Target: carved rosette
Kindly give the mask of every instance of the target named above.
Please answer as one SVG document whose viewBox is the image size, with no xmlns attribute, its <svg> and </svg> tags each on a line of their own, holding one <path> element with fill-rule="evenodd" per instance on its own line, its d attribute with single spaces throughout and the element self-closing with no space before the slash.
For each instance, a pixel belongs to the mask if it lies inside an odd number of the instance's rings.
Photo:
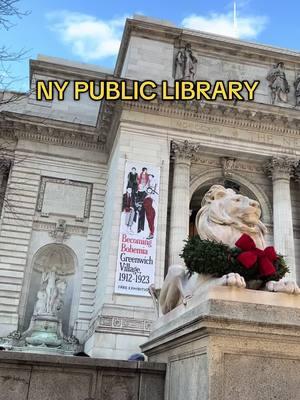
<svg viewBox="0 0 300 400">
<path fill-rule="evenodd" d="M 189 163 L 195 158 L 195 156 L 199 151 L 201 147 L 201 145 L 193 143 L 191 143 L 187 140 L 180 142 L 176 142 L 172 141 L 171 146 L 171 156 L 175 161 L 176 162 L 180 162 L 185 161 Z"/>
<path fill-rule="evenodd" d="M 268 176 L 272 178 L 273 180 L 278 179 L 283 179 L 290 180 L 291 177 L 294 176 L 296 168 L 299 164 L 299 160 L 295 158 L 282 156 L 283 157 L 273 157 L 267 162 L 265 166 L 265 170 Z"/>
</svg>

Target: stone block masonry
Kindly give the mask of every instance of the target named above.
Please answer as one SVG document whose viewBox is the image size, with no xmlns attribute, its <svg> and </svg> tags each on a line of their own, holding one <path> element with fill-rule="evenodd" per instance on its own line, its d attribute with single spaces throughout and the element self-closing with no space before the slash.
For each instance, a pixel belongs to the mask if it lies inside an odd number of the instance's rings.
<svg viewBox="0 0 300 400">
<path fill-rule="evenodd" d="M 39 400 L 43 399 L 60 400 L 89 400 L 112 399 L 149 400 L 164 400 L 165 364 L 155 363 L 117 361 L 79 357 L 28 354 L 5 351 L 0 352 L 0 383 L 1 387 L 0 400 Z"/>
</svg>

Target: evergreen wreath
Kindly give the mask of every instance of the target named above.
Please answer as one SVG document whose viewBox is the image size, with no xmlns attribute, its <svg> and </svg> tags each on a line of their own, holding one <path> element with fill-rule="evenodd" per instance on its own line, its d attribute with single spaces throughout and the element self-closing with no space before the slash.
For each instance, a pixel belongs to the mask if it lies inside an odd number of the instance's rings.
<svg viewBox="0 0 300 400">
<path fill-rule="evenodd" d="M 271 280 L 279 281 L 289 270 L 283 256 L 276 253 L 273 247 L 267 247 L 264 251 L 257 249 L 254 242 L 250 236 L 243 234 L 240 239 L 236 242 L 236 247 L 232 248 L 225 244 L 219 242 L 207 240 L 203 240 L 198 236 L 194 236 L 185 241 L 185 245 L 180 255 L 184 260 L 190 274 L 196 273 L 203 274 L 209 274 L 216 277 L 220 277 L 231 272 L 237 273 L 244 277 L 246 282 L 259 280 L 264 283 Z"/>
</svg>

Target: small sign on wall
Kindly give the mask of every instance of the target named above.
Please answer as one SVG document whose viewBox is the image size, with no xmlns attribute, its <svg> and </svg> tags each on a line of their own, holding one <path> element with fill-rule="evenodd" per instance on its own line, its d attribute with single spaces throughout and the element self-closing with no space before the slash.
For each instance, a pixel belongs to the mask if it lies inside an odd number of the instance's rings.
<svg viewBox="0 0 300 400">
<path fill-rule="evenodd" d="M 139 296 L 149 296 L 148 289 L 150 284 L 154 283 L 156 250 L 158 206 L 159 194 L 160 168 L 147 163 L 139 163 L 131 161 L 127 161 L 125 167 L 122 204 L 118 254 L 115 284 L 115 293 Z"/>
</svg>

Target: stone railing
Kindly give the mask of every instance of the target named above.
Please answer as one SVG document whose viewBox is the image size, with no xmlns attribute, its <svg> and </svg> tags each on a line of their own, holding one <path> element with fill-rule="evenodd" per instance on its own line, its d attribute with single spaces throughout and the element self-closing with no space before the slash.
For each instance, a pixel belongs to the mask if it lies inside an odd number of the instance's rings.
<svg viewBox="0 0 300 400">
<path fill-rule="evenodd" d="M 69 356 L 62 356 L 22 353 L 6 351 L 0 351 L 0 374 L 1 398 L 12 400 L 36 400 L 47 399 L 58 400 L 62 399 L 69 400 L 164 400 L 164 385 L 166 368 L 165 364 L 146 362 L 132 362 Z"/>
</svg>

